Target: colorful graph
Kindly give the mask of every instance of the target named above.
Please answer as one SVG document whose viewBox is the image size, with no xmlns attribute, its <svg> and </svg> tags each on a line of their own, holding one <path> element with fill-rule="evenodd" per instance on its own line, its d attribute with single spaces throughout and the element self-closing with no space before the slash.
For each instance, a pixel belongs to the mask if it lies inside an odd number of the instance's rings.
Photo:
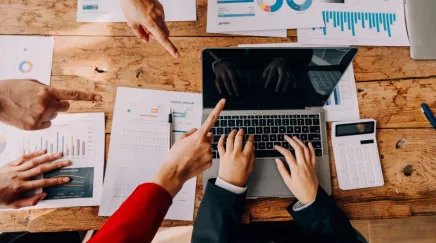
<svg viewBox="0 0 436 243">
<path fill-rule="evenodd" d="M 28 61 L 23 61 L 19 64 L 19 68 L 20 72 L 24 73 L 28 73 L 32 71 L 33 66 L 32 62 Z"/>
<path fill-rule="evenodd" d="M 69 177 L 70 181 L 69 183 L 57 186 L 47 187 L 42 190 L 48 193 L 47 197 L 43 200 L 60 199 L 83 198 L 88 198 L 93 197 L 94 168 L 90 167 L 85 168 L 69 168 L 61 169 L 51 172 L 43 174 L 43 178 L 48 178 Z"/>
<path fill-rule="evenodd" d="M 312 4 L 312 0 L 302 0 L 303 2 L 301 3 L 296 3 L 296 0 L 286 0 L 286 1 L 290 8 L 291 8 L 296 11 L 304 11 L 308 9 L 309 9 Z M 301 0 L 299 1 L 301 2 Z"/>
<path fill-rule="evenodd" d="M 326 103 L 326 105 L 341 105 L 341 96 L 339 88 L 335 88 L 332 94 L 329 98 Z"/>
<path fill-rule="evenodd" d="M 266 4 L 265 1 L 266 0 L 257 0 L 257 2 L 261 9 L 266 12 L 274 12 L 278 11 L 281 8 L 283 4 L 283 0 L 275 0 L 275 3 L 271 5 Z"/>
<path fill-rule="evenodd" d="M 187 114 L 187 112 L 185 111 L 183 112 L 173 112 L 174 119 L 175 118 L 186 118 Z"/>
<path fill-rule="evenodd" d="M 38 143 L 27 138 L 22 138 L 22 154 L 27 154 L 44 149 L 46 149 L 48 153 L 55 153 L 62 152 L 66 157 L 79 156 L 86 156 L 86 141 L 83 139 L 76 138 L 73 136 L 65 137 L 67 136 L 60 136 L 58 131 L 56 133 L 56 139 L 54 140 L 48 139 L 41 135 Z"/>
<path fill-rule="evenodd" d="M 360 12 L 354 12 L 332 11 L 323 11 L 323 17 L 327 27 L 313 28 L 314 31 L 318 29 L 323 30 L 323 34 L 327 36 L 329 26 L 336 28 L 340 28 L 342 32 L 351 31 L 352 36 L 356 36 L 356 31 L 361 28 L 362 29 L 372 29 L 378 32 L 385 31 L 389 37 L 392 37 L 392 25 L 397 21 L 397 17 L 395 13 L 382 13 Z"/>
</svg>

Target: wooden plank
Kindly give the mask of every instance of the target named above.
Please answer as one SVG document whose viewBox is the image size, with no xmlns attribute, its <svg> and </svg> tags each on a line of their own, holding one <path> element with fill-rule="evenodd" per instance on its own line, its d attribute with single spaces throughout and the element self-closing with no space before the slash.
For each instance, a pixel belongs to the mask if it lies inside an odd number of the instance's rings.
<svg viewBox="0 0 436 243">
<path fill-rule="evenodd" d="M 30 214 L 30 210 L 20 210 L 18 211 L 0 212 L 0 232 L 16 232 L 27 231 L 27 227 L 29 222 Z"/>
<path fill-rule="evenodd" d="M 360 92 L 358 94 L 361 118 L 373 118 L 377 120 L 379 128 L 415 128 L 431 127 L 431 125 L 423 114 L 420 108 L 422 103 L 426 103 L 434 110 L 436 110 L 436 97 L 434 94 L 436 90 L 436 79 L 422 79 L 418 80 L 381 81 L 377 82 L 358 82 L 357 87 Z M 93 81 L 78 77 L 64 76 L 52 76 L 52 86 L 67 89 L 72 88 L 82 90 L 94 90 L 103 96 L 104 102 L 73 102 L 71 107 L 70 112 L 105 112 L 106 118 L 106 132 L 109 133 L 112 125 L 113 111 L 115 100 L 116 86 L 110 82 L 100 81 Z M 135 85 L 143 88 L 178 91 L 200 92 L 201 88 L 199 84 L 186 81 L 175 80 L 174 82 L 152 83 L 139 83 Z"/>
<path fill-rule="evenodd" d="M 52 76 L 59 76 L 72 75 L 95 81 L 106 82 L 110 84 L 137 86 L 147 84 L 153 84 L 182 85 L 189 88 L 188 90 L 199 89 L 201 85 L 201 64 L 200 57 L 201 50 L 207 47 L 235 47 L 239 44 L 290 42 L 285 38 L 275 39 L 271 38 L 237 37 L 232 38 L 224 37 L 173 37 L 174 44 L 178 47 L 182 58 L 174 59 L 162 48 L 154 40 L 145 45 L 140 39 L 129 37 L 62 37 L 55 37 L 55 45 Z M 354 67 L 357 81 L 387 80 L 394 79 L 425 77 L 436 75 L 436 61 L 418 61 L 410 59 L 409 48 L 403 47 L 361 47 L 359 52 L 354 62 Z M 99 72 L 96 68 L 102 70 L 107 69 L 104 73 Z M 292 42 L 297 41 L 293 37 Z"/>
<path fill-rule="evenodd" d="M 435 242 L 436 236 L 436 216 L 427 216 L 425 217 L 412 217 L 401 219 L 374 220 L 370 220 L 369 226 L 370 230 L 370 237 L 371 243 L 403 243 L 410 242 L 431 243 Z"/>
<path fill-rule="evenodd" d="M 14 35 L 18 34 L 33 35 L 58 35 L 103 36 L 134 36 L 133 32 L 129 28 L 126 23 L 80 23 L 76 22 L 77 5 L 77 0 L 66 0 L 62 1 L 50 0 L 31 1 L 23 0 L 10 0 L 0 2 L 0 33 Z M 171 36 L 227 36 L 223 34 L 206 34 L 206 25 L 207 0 L 197 0 L 197 21 L 183 22 L 169 22 L 167 23 Z M 296 36 L 296 30 L 287 31 L 289 36 Z"/>
</svg>

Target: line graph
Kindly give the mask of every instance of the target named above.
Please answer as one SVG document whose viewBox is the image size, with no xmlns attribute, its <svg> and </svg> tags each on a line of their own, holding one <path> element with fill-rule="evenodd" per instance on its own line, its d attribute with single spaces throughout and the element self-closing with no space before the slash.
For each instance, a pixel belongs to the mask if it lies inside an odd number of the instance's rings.
<svg viewBox="0 0 436 243">
<path fill-rule="evenodd" d="M 68 177 L 70 178 L 70 182 L 66 184 L 57 186 L 44 188 L 43 191 L 48 193 L 47 197 L 43 200 L 60 199 L 83 198 L 88 198 L 93 196 L 94 168 L 91 167 L 87 168 L 70 168 L 62 169 L 47 173 L 42 176 L 45 178 L 51 178 Z"/>
</svg>

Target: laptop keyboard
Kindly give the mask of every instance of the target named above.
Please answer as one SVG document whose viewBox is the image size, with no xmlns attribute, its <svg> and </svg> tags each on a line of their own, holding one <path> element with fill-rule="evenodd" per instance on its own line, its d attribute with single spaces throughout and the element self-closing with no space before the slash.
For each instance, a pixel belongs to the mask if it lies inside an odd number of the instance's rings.
<svg viewBox="0 0 436 243">
<path fill-rule="evenodd" d="M 324 92 L 330 93 L 334 88 L 337 84 L 342 75 L 342 73 L 338 71 L 310 71 L 308 74 L 310 79 L 314 82 L 311 83 L 315 86 L 314 88 L 318 90 L 322 90 Z"/>
<path fill-rule="evenodd" d="M 212 150 L 213 158 L 220 158 L 217 149 L 218 142 L 222 134 L 227 135 L 234 129 L 239 130 L 241 127 L 245 132 L 245 142 L 249 134 L 254 136 L 255 157 L 259 158 L 272 157 L 281 157 L 283 156 L 274 149 L 274 145 L 279 145 L 292 151 L 293 150 L 289 143 L 284 138 L 285 134 L 292 137 L 295 136 L 302 140 L 307 145 L 309 141 L 314 145 L 316 156 L 322 156 L 321 131 L 319 115 L 258 115 L 254 116 L 220 116 L 211 131 L 214 135 Z"/>
</svg>

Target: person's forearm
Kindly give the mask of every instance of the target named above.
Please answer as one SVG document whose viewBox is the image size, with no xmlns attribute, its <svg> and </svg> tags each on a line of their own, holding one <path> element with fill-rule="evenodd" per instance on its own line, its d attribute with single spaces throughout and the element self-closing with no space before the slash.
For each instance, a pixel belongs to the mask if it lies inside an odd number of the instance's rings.
<svg viewBox="0 0 436 243">
<path fill-rule="evenodd" d="M 296 221 L 297 224 L 304 234 L 315 242 L 358 242 L 356 232 L 350 223 L 350 222 L 346 215 L 341 211 L 332 198 L 328 196 L 326 192 L 319 186 L 317 196 L 314 202 L 306 208 L 296 211 L 293 209 L 295 205 L 291 204 L 287 209 L 288 211 Z"/>
<path fill-rule="evenodd" d="M 90 241 L 90 243 L 105 242 L 117 243 L 126 242 L 139 242 L 143 243 L 152 241 L 172 202 L 172 196 L 162 187 L 153 183 L 146 183 L 139 186 L 132 194 L 108 220 Z"/>
<path fill-rule="evenodd" d="M 228 242 L 228 239 L 241 223 L 241 220 L 246 193 L 241 194 L 237 194 L 215 185 L 215 180 L 209 180 L 204 197 L 200 206 L 194 226 L 191 243 L 201 243 L 205 242 L 210 243 L 221 243 Z"/>
</svg>

